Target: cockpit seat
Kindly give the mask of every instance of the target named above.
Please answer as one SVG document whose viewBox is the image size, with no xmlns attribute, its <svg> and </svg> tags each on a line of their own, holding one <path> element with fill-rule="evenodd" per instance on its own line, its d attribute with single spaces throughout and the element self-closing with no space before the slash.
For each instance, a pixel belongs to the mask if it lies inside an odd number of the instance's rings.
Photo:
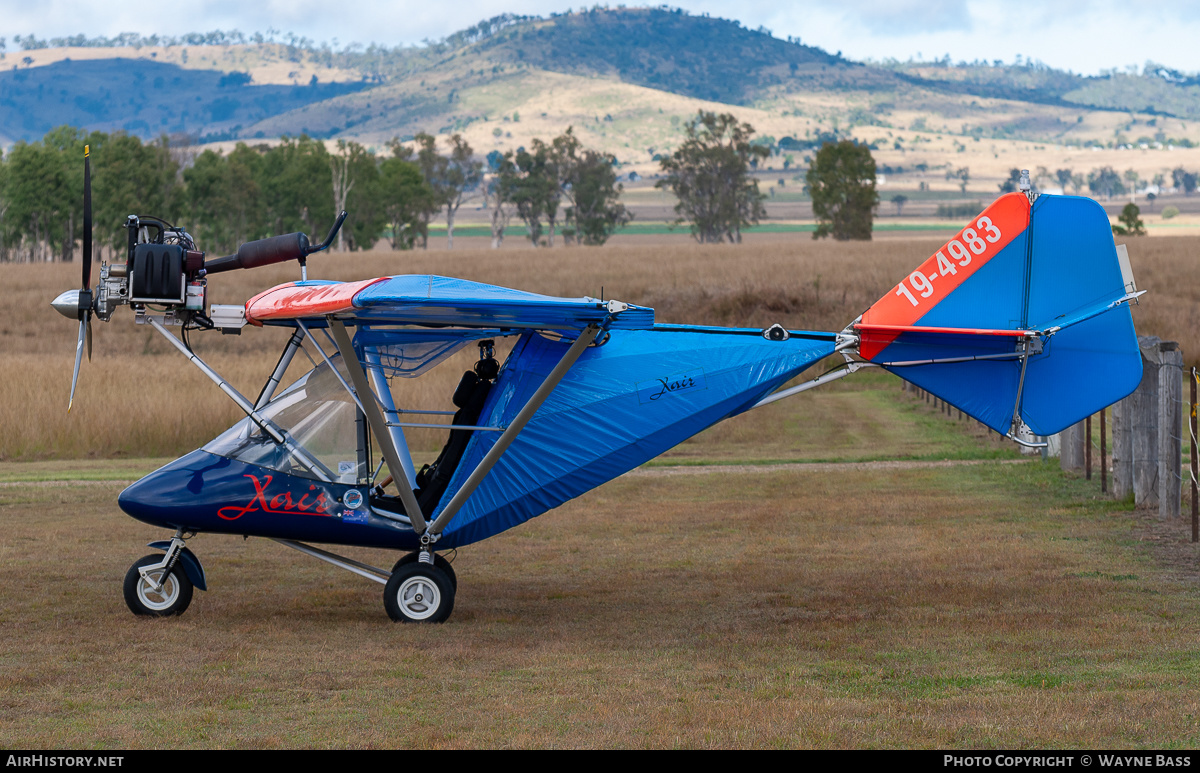
<svg viewBox="0 0 1200 773">
<path fill-rule="evenodd" d="M 437 459 L 431 464 L 425 464 L 416 476 L 417 489 L 413 491 L 423 514 L 427 519 L 437 507 L 464 454 L 473 430 L 452 429 Z M 453 417 L 452 425 L 477 425 L 488 395 L 498 374 L 499 365 L 495 359 L 488 357 L 476 362 L 475 369 L 464 373 L 452 397 L 452 401 L 458 409 Z M 384 495 L 382 485 L 376 486 L 371 499 L 372 507 L 397 516 L 407 516 L 400 497 Z"/>
<path fill-rule="evenodd" d="M 418 501 L 422 513 L 429 515 L 436 508 L 463 456 L 473 431 L 461 429 L 452 429 L 447 441 L 436 460 L 431 464 L 423 466 L 417 475 Z M 453 395 L 453 403 L 458 409 L 453 418 L 453 425 L 477 425 L 498 368 L 489 366 L 495 360 L 481 360 L 473 371 L 468 371 L 464 373 Z"/>
</svg>

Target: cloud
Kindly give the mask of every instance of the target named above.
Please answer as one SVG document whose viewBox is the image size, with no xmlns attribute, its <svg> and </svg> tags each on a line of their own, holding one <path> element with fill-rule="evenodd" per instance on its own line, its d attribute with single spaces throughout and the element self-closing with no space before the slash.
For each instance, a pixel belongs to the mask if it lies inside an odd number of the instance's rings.
<svg viewBox="0 0 1200 773">
<path fill-rule="evenodd" d="M 973 28 L 972 17 L 966 0 L 844 0 L 829 6 L 842 9 L 847 22 L 860 24 L 872 33 L 883 36 L 903 36 L 952 31 L 969 31 Z"/>
</svg>

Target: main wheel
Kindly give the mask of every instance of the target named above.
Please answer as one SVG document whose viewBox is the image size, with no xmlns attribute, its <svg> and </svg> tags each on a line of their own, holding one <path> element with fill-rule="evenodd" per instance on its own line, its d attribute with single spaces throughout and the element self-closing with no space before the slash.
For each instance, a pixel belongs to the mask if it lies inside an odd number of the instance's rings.
<svg viewBox="0 0 1200 773">
<path fill-rule="evenodd" d="M 182 614 L 190 604 L 193 594 L 193 584 L 178 564 L 163 576 L 164 570 L 157 570 L 149 574 L 155 583 L 161 583 L 161 590 L 155 590 L 155 586 L 140 574 L 139 568 L 161 563 L 163 554 L 152 554 L 137 560 L 130 568 L 125 576 L 123 589 L 125 600 L 129 608 L 135 615 L 163 617 Z"/>
<path fill-rule="evenodd" d="M 440 623 L 445 621 L 452 612 L 455 594 L 455 589 L 446 573 L 436 566 L 431 566 L 417 562 L 411 562 L 397 567 L 385 586 L 384 597 L 385 609 L 392 620 L 398 622 L 413 622 Z"/>
<path fill-rule="evenodd" d="M 434 566 L 442 570 L 448 577 L 456 592 L 457 589 L 457 581 L 456 574 L 452 567 L 451 563 L 441 555 L 434 553 Z M 397 561 L 392 570 L 394 573 L 405 565 L 419 561 L 419 552 L 411 552 L 406 554 Z"/>
</svg>

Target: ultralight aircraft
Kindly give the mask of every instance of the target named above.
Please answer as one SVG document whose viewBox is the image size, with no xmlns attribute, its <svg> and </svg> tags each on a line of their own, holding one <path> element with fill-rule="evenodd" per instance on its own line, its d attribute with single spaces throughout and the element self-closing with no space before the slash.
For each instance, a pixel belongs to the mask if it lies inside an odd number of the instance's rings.
<svg viewBox="0 0 1200 773">
<path fill-rule="evenodd" d="M 443 622 L 452 614 L 458 578 L 443 553 L 511 529 L 648 461 L 714 423 L 867 368 L 880 367 L 898 374 L 1021 444 L 1058 432 L 1132 392 L 1141 378 L 1141 362 L 1128 303 L 1139 296 L 1125 252 L 1116 248 L 1106 213 L 1094 200 L 1022 191 L 1003 195 L 841 332 L 655 324 L 653 309 L 613 300 L 553 297 L 449 277 L 409 274 L 342 283 L 307 279 L 306 258 L 328 247 L 347 215 L 344 211 L 319 246 L 300 232 L 249 242 L 231 256 L 208 259 L 185 230 L 154 217 L 129 215 L 127 262 L 102 264 L 98 283 L 92 288 L 90 163 L 85 152 L 83 288 L 60 294 L 52 306 L 80 323 L 70 398 L 73 402 L 83 350 L 91 352 L 92 317 L 106 321 L 125 304 L 232 399 L 246 417 L 204 446 L 151 473 L 119 494 L 119 507 L 136 519 L 174 532 L 131 566 L 124 580 L 124 600 L 137 615 L 179 615 L 208 583 L 200 561 L 184 543 L 201 532 L 265 537 L 384 585 L 384 608 L 394 621 Z M 188 335 L 207 329 L 232 333 L 267 326 L 293 331 L 257 397 L 241 395 L 192 350 Z M 239 306 L 208 305 L 205 291 L 211 274 L 297 260 L 302 279 L 261 292 Z M 409 404 L 401 380 L 421 377 L 453 353 L 476 347 L 479 359 L 453 392 L 453 413 Z M 446 428 L 449 437 L 435 463 L 415 469 L 405 431 L 433 426 Z M 392 548 L 404 553 L 389 572 L 309 544 Z M 843 363 L 815 379 L 787 388 L 786 383 L 831 354 Z M 302 350 L 315 366 L 282 390 L 285 371 Z M 503 365 L 494 357 L 497 339 L 514 340 Z"/>
</svg>

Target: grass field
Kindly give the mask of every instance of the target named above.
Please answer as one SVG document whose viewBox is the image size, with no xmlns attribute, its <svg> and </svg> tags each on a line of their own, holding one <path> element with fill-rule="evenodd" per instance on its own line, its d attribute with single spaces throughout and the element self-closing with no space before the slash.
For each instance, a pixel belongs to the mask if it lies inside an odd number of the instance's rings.
<svg viewBox="0 0 1200 773">
<path fill-rule="evenodd" d="M 264 541 L 205 535 L 190 542 L 206 566 L 210 587 L 180 619 L 142 620 L 127 613 L 119 592 L 122 575 L 162 532 L 124 517 L 114 505 L 122 484 L 156 465 L 149 460 L 0 463 L 0 594 L 0 744 L 6 747 L 373 748 L 551 747 L 1194 747 L 1200 738 L 1197 554 L 1179 529 L 1167 530 L 1099 495 L 1097 484 L 1067 477 L 902 394 L 892 378 L 877 376 L 778 404 L 764 420 L 750 413 L 681 448 L 677 460 L 705 466 L 643 468 L 512 531 L 460 551 L 454 563 L 461 583 L 454 616 L 444 627 L 395 626 L 383 614 L 379 586 Z M 729 461 L 840 461 L 903 457 L 961 461 L 730 468 Z M 346 551 L 377 566 L 394 560 L 377 551 Z M 746 436 L 757 436 L 756 457 L 745 448 Z"/>
</svg>

